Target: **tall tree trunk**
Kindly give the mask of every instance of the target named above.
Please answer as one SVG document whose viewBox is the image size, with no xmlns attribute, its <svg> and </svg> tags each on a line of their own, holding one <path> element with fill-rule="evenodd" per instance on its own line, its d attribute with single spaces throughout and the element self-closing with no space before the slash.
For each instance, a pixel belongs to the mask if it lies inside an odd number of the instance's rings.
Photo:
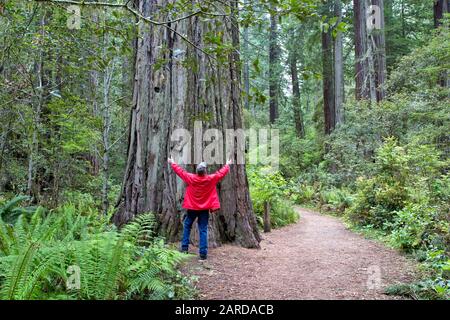
<svg viewBox="0 0 450 320">
<path fill-rule="evenodd" d="M 92 113 L 95 118 L 100 117 L 98 92 L 100 87 L 100 76 L 98 68 L 91 68 L 89 72 L 89 92 L 88 97 L 89 103 L 92 107 Z M 93 144 L 93 149 L 90 153 L 89 158 L 91 165 L 91 174 L 97 176 L 100 172 L 100 161 L 99 157 L 100 153 L 98 149 L 97 144 Z M 91 16 L 92 22 L 98 24 L 99 22 L 99 17 L 98 10 L 94 9 Z M 95 44 L 93 49 L 96 53 L 99 49 L 98 45 L 99 43 L 99 37 L 95 34 L 92 36 L 94 37 L 93 41 Z"/>
<path fill-rule="evenodd" d="M 295 51 L 295 48 L 291 48 L 289 52 L 289 64 L 291 76 L 292 84 L 292 89 L 293 93 L 292 102 L 294 115 L 294 119 L 296 131 L 298 137 L 303 138 L 304 136 L 304 127 L 301 107 L 299 79 L 298 80 L 297 59 L 297 55 Z"/>
<path fill-rule="evenodd" d="M 334 92 L 335 98 L 334 108 L 335 116 L 335 126 L 342 122 L 343 116 L 344 90 L 344 69 L 343 46 L 343 37 L 342 32 L 338 30 L 335 37 L 334 42 Z M 342 4 L 340 0 L 335 0 L 334 7 L 334 14 L 338 19 L 336 24 L 340 24 L 342 21 Z"/>
<path fill-rule="evenodd" d="M 450 1 L 448 0 L 435 0 L 434 7 L 434 25 L 436 29 L 442 25 L 442 20 L 444 17 L 444 15 L 450 12 Z M 450 81 L 449 72 L 447 71 L 443 71 L 441 75 L 439 81 L 439 82 L 442 87 L 446 87 L 449 88 L 450 86 Z"/>
<path fill-rule="evenodd" d="M 61 173 L 60 173 L 63 165 L 61 160 L 60 162 L 57 157 L 52 157 L 55 158 L 54 162 L 53 174 L 52 172 L 53 185 L 51 189 L 52 206 L 57 207 L 59 202 L 60 194 L 60 185 L 62 180 Z M 56 65 L 54 69 L 54 75 L 51 87 L 61 95 L 63 91 L 63 71 L 64 59 L 63 55 L 60 51 L 56 50 L 55 52 L 56 58 Z M 56 136 L 60 137 L 59 127 L 57 124 L 55 127 L 55 133 L 53 134 L 54 138 Z"/>
<path fill-rule="evenodd" d="M 354 21 L 355 43 L 355 78 L 356 82 L 355 93 L 357 100 L 365 99 L 369 98 L 369 92 L 368 87 L 366 84 L 366 80 L 368 76 L 369 71 L 366 57 L 367 49 L 366 17 L 365 8 L 365 0 L 354 0 Z"/>
<path fill-rule="evenodd" d="M 112 123 L 112 113 L 110 100 L 112 81 L 114 75 L 115 65 L 115 58 L 108 59 L 108 54 L 107 50 L 109 45 L 109 40 L 108 33 L 104 29 L 102 41 L 102 61 L 109 61 L 102 71 L 103 79 L 103 101 L 101 113 L 103 130 L 102 131 L 102 143 L 103 147 L 102 154 L 102 177 L 103 181 L 102 188 L 102 210 L 104 215 L 108 215 L 109 203 L 109 193 L 110 187 L 109 183 L 110 171 L 110 134 Z M 107 11 L 104 11 L 102 15 L 102 19 L 105 20 L 107 16 Z M 102 23 L 106 24 L 106 20 Z"/>
<path fill-rule="evenodd" d="M 48 80 L 44 67 L 46 54 L 45 49 L 45 45 L 42 44 L 41 50 L 39 52 L 38 60 L 35 64 L 35 70 L 37 77 L 37 85 L 36 83 L 37 92 L 33 96 L 32 102 L 33 116 L 33 120 L 32 137 L 30 143 L 30 151 L 28 161 L 27 184 L 27 192 L 29 195 L 34 197 L 36 202 L 39 200 L 35 199 L 39 196 L 39 188 L 35 182 L 37 167 L 37 161 L 39 144 L 39 132 L 41 125 L 41 119 L 45 97 L 48 90 Z M 47 12 L 45 12 L 40 21 L 41 39 L 45 39 L 45 27 L 47 23 Z"/>
<path fill-rule="evenodd" d="M 380 29 L 378 30 L 374 29 L 370 34 L 371 38 L 371 43 L 373 47 L 374 57 L 376 96 L 378 102 L 384 100 L 386 96 L 385 84 L 387 71 L 386 70 L 386 50 L 385 29 L 384 6 L 384 0 L 372 0 L 372 5 L 377 5 L 380 9 Z"/>
<path fill-rule="evenodd" d="M 243 36 L 243 51 L 245 55 L 245 59 L 243 65 L 243 82 L 245 95 L 244 98 L 244 108 L 248 110 L 250 106 L 249 102 L 250 90 L 249 67 L 249 63 L 248 54 L 249 56 L 248 47 L 249 35 L 249 31 L 247 26 L 244 27 Z M 252 108 L 252 115 L 255 115 L 255 108 Z M 247 3 L 247 0 L 244 0 L 244 7 Z"/>
<path fill-rule="evenodd" d="M 445 14 L 450 12 L 450 1 L 448 0 L 434 0 L 434 9 L 433 7 L 434 15 L 434 25 L 437 29 L 442 23 L 442 21 L 441 21 Z"/>
<path fill-rule="evenodd" d="M 181 202 L 184 189 L 184 185 L 167 165 L 167 157 L 172 153 L 177 160 L 184 151 L 191 153 L 190 144 L 182 144 L 170 141 L 173 131 L 178 128 L 186 128 L 192 133 L 194 119 L 206 114 L 210 116 L 204 126 L 218 129 L 224 134 L 226 129 L 238 129 L 243 127 L 241 102 L 239 59 L 238 49 L 227 54 L 227 63 L 221 65 L 219 61 L 212 61 L 177 35 L 163 26 L 148 25 L 142 22 L 139 25 L 139 37 L 137 41 L 134 82 L 133 105 L 130 126 L 128 156 L 121 194 L 118 204 L 118 210 L 113 219 L 118 226 L 130 221 L 134 216 L 144 212 L 154 212 L 158 221 L 158 231 L 170 241 L 178 241 L 181 224 Z M 258 247 L 260 239 L 249 194 L 245 165 L 232 165 L 229 175 L 218 186 L 219 195 L 221 200 L 221 211 L 211 215 L 209 238 L 212 246 L 225 241 L 236 243 L 245 247 Z M 203 35 L 208 31 L 222 37 L 223 41 L 239 48 L 239 31 L 237 27 L 237 0 L 227 0 L 226 4 L 232 8 L 232 18 L 217 17 L 212 21 L 205 21 L 196 16 L 168 25 L 173 29 L 189 38 L 191 42 L 199 46 L 204 45 Z M 136 0 L 135 5 L 144 16 L 151 16 L 161 20 L 168 19 L 167 14 L 157 9 L 166 6 L 168 1 L 158 0 Z"/>
<path fill-rule="evenodd" d="M 324 124 L 325 134 L 330 134 L 333 130 L 335 126 L 336 121 L 335 114 L 335 91 L 333 65 L 333 43 L 331 30 L 329 29 L 328 31 L 322 30 L 322 53 L 323 75 L 323 96 Z"/>
<path fill-rule="evenodd" d="M 394 11 L 394 0 L 385 0 L 384 3 L 385 26 L 385 34 L 392 30 L 393 30 L 393 26 L 395 22 Z M 393 57 L 395 52 L 394 44 L 395 45 L 393 38 L 386 37 L 386 60 L 387 60 L 386 64 L 390 66 L 395 62 Z"/>
<path fill-rule="evenodd" d="M 274 123 L 279 116 L 278 103 L 279 105 L 278 96 L 278 87 L 279 83 L 278 72 L 278 66 L 279 54 L 277 40 L 277 15 L 271 11 L 270 18 L 270 25 L 269 48 L 269 93 L 270 123 Z M 277 10 L 274 7 L 273 10 Z"/>
<path fill-rule="evenodd" d="M 402 37 L 405 38 L 406 36 L 406 23 L 405 6 L 405 1 L 403 0 L 401 2 L 401 12 L 402 30 Z"/>
<path fill-rule="evenodd" d="M 325 134 L 330 134 L 342 120 L 342 109 L 344 98 L 344 86 L 343 63 L 343 44 L 342 33 L 337 29 L 337 25 L 342 21 L 342 6 L 340 1 L 328 1 L 325 5 L 325 14 L 328 16 L 336 16 L 336 25 L 331 26 L 326 30 L 322 30 L 322 52 L 323 74 L 323 94 L 324 116 L 324 124 Z M 337 31 L 335 37 L 332 36 L 335 29 Z"/>
<path fill-rule="evenodd" d="M 355 70 L 356 86 L 355 91 L 357 100 L 367 99 L 373 102 L 381 101 L 385 96 L 384 84 L 386 76 L 386 67 L 384 25 L 383 0 L 354 0 L 354 19 L 355 41 Z M 381 27 L 380 31 L 375 29 L 372 31 L 367 30 L 367 21 L 368 15 L 367 10 L 371 4 L 379 6 L 381 17 L 374 18 L 379 20 Z"/>
<path fill-rule="evenodd" d="M 109 166 L 110 158 L 110 133 L 112 122 L 111 114 L 110 95 L 111 83 L 114 71 L 114 61 L 111 61 L 109 65 L 105 69 L 103 72 L 103 100 L 102 117 L 103 123 L 102 140 L 103 144 L 102 175 L 103 182 L 102 191 L 102 209 L 104 214 L 107 215 L 109 206 L 109 202 L 108 198 L 110 186 L 109 183 L 109 176 L 110 170 Z M 106 49 L 107 45 L 107 38 L 105 34 L 104 46 Z"/>
</svg>

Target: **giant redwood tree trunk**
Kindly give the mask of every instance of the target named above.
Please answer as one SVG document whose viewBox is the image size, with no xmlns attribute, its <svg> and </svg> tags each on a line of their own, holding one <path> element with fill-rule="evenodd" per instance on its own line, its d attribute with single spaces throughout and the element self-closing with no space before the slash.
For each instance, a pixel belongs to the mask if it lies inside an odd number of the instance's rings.
<svg viewBox="0 0 450 320">
<path fill-rule="evenodd" d="M 301 105 L 300 87 L 299 82 L 297 66 L 297 53 L 294 48 L 290 48 L 289 52 L 289 56 L 288 58 L 291 77 L 292 85 L 292 101 L 294 117 L 294 121 L 296 130 L 296 133 L 299 138 L 303 138 L 305 134 Z"/>
<path fill-rule="evenodd" d="M 278 97 L 279 75 L 279 68 L 278 64 L 279 60 L 279 50 L 277 42 L 277 16 L 275 12 L 270 12 L 270 23 L 269 46 L 269 110 L 269 117 L 270 123 L 274 123 L 279 116 L 278 104 L 279 102 Z M 273 11 L 276 11 L 276 8 L 272 7 Z"/>
<path fill-rule="evenodd" d="M 189 145 L 170 141 L 172 133 L 177 128 L 188 129 L 193 136 L 194 120 L 203 119 L 203 129 L 217 128 L 225 135 L 225 129 L 237 129 L 243 127 L 240 91 L 240 77 L 238 48 L 239 44 L 239 32 L 236 19 L 232 17 L 217 17 L 206 19 L 196 16 L 170 24 L 166 27 L 147 24 L 141 21 L 139 25 L 139 36 L 136 49 L 133 101 L 133 107 L 130 122 L 128 156 L 122 190 L 114 220 L 117 225 L 125 224 L 138 214 L 146 212 L 155 212 L 158 222 L 158 230 L 170 241 L 178 240 L 181 227 L 181 203 L 184 190 L 184 185 L 168 166 L 167 158 L 171 153 L 177 161 Z M 260 239 L 248 189 L 248 183 L 244 165 L 233 164 L 229 173 L 218 187 L 222 209 L 211 216 L 209 237 L 211 246 L 218 245 L 222 242 L 232 242 L 247 247 L 258 247 Z M 145 16 L 160 21 L 172 19 L 159 9 L 176 0 L 135 0 L 136 8 Z M 209 36 L 219 37 L 223 43 L 232 44 L 236 49 L 222 52 L 224 58 L 215 60 L 208 57 L 198 49 L 214 45 L 205 41 L 207 32 Z M 231 7 L 234 15 L 237 10 L 237 0 L 228 0 L 223 3 Z M 193 44 L 188 44 L 179 34 L 186 36 Z M 189 170 L 194 166 L 186 166 Z"/>
<path fill-rule="evenodd" d="M 369 72 L 369 58 L 367 54 L 368 50 L 368 40 L 366 25 L 366 7 L 365 0 L 353 0 L 354 8 L 354 16 L 355 48 L 355 75 L 356 85 L 355 90 L 357 100 L 374 98 L 371 92 L 375 90 L 372 86 L 374 82 Z"/>
<path fill-rule="evenodd" d="M 333 66 L 333 44 L 332 35 L 331 31 L 322 31 L 322 56 L 323 78 L 323 94 L 324 116 L 324 124 L 325 134 L 330 134 L 334 130 L 336 122 L 335 101 L 335 90 Z"/>
<path fill-rule="evenodd" d="M 386 95 L 384 87 L 386 79 L 386 55 L 385 51 L 384 16 L 384 0 L 354 0 L 354 19 L 355 41 L 355 58 L 356 100 L 366 99 L 374 102 L 378 102 L 384 99 Z M 367 18 L 372 14 L 380 25 L 380 29 L 367 30 Z M 380 9 L 380 14 L 378 17 L 378 12 L 368 12 L 370 4 L 376 6 Z"/>
<path fill-rule="evenodd" d="M 244 29 L 243 34 L 243 43 L 242 47 L 243 51 L 245 54 L 245 59 L 243 65 L 243 82 L 245 95 L 244 98 L 244 108 L 248 110 L 250 110 L 250 77 L 249 54 L 248 46 L 249 36 L 249 29 L 247 25 Z M 255 114 L 254 105 L 251 109 L 253 117 Z M 244 0 L 243 3 L 246 7 L 247 1 L 248 0 Z"/>
<path fill-rule="evenodd" d="M 334 56 L 334 76 L 335 112 L 335 124 L 336 126 L 343 121 L 343 115 L 344 93 L 344 67 L 343 44 L 343 35 L 341 31 L 337 30 L 336 34 L 334 38 L 334 48 L 333 52 Z M 341 24 L 343 16 L 342 9 L 342 2 L 339 0 L 334 0 L 334 13 L 337 18 L 337 24 Z"/>
<path fill-rule="evenodd" d="M 384 0 L 372 0 L 372 4 L 378 6 L 380 9 L 380 30 L 373 30 L 370 35 L 371 39 L 370 43 L 371 43 L 373 47 L 374 57 L 375 81 L 376 91 L 376 98 L 378 102 L 383 101 L 386 97 L 386 93 L 385 84 L 387 76 L 386 57 L 386 49 L 385 28 L 384 5 Z"/>
<path fill-rule="evenodd" d="M 323 94 L 324 116 L 324 124 L 325 134 L 330 134 L 342 120 L 342 109 L 344 98 L 344 85 L 343 62 L 343 49 L 342 34 L 337 28 L 337 24 L 341 22 L 342 18 L 342 11 L 341 2 L 339 1 L 329 1 L 324 4 L 324 12 L 326 16 L 330 16 L 334 15 L 337 19 L 335 24 L 326 29 L 322 30 L 322 56 L 323 78 Z M 335 28 L 336 35 L 332 36 Z"/>
</svg>

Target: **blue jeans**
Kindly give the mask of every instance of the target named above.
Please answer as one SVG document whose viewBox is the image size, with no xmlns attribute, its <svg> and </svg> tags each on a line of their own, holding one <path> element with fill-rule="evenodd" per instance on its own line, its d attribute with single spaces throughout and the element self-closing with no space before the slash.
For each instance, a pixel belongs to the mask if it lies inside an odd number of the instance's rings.
<svg viewBox="0 0 450 320">
<path fill-rule="evenodd" d="M 187 210 L 187 213 L 185 217 L 184 224 L 184 228 L 182 241 L 181 246 L 182 250 L 188 250 L 189 245 L 190 241 L 190 235 L 193 223 L 197 217 L 199 236 L 199 254 L 206 257 L 208 249 L 208 228 L 209 210 Z"/>
</svg>

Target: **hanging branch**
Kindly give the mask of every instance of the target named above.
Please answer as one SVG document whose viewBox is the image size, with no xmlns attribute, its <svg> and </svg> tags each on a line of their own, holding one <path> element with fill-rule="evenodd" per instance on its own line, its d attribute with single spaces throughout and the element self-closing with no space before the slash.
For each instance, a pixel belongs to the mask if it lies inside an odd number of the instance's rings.
<svg viewBox="0 0 450 320">
<path fill-rule="evenodd" d="M 136 17 L 146 22 L 156 26 L 162 26 L 173 32 L 179 36 L 190 45 L 204 54 L 208 57 L 216 60 L 216 58 L 211 55 L 203 49 L 198 46 L 188 39 L 188 38 L 169 26 L 170 24 L 178 22 L 183 20 L 188 19 L 197 15 L 202 14 L 217 16 L 224 16 L 227 14 L 213 13 L 208 13 L 201 9 L 195 11 L 191 13 L 181 17 L 172 20 L 162 21 L 157 21 L 152 19 L 148 17 L 143 16 L 139 11 L 132 8 L 133 7 L 128 6 L 129 0 L 125 3 L 92 2 L 79 1 L 71 0 L 33 0 L 39 2 L 47 2 L 61 4 L 73 5 L 82 6 L 105 7 L 121 8 L 124 9 L 132 14 Z"/>
</svg>

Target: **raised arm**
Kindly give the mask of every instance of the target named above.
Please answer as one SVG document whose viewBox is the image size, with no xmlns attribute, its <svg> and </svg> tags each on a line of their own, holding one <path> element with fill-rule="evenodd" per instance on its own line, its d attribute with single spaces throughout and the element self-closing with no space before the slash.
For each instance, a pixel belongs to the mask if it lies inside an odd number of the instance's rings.
<svg viewBox="0 0 450 320">
<path fill-rule="evenodd" d="M 191 178 L 191 174 L 186 171 L 181 167 L 174 162 L 172 158 L 169 158 L 168 161 L 174 171 L 185 183 L 190 184 L 192 180 Z"/>
<path fill-rule="evenodd" d="M 228 160 L 226 164 L 220 169 L 212 175 L 214 180 L 217 182 L 221 181 L 228 173 L 230 169 L 231 160 Z"/>
</svg>

